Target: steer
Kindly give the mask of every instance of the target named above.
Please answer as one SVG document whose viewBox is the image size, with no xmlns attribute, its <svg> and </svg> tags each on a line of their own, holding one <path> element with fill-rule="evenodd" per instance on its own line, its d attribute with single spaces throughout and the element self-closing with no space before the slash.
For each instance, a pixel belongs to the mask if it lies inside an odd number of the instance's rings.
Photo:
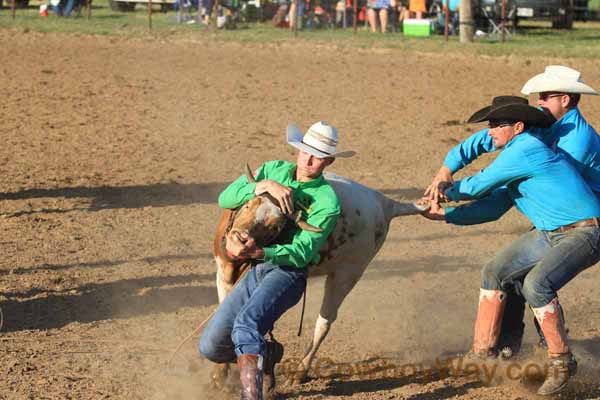
<svg viewBox="0 0 600 400">
<path fill-rule="evenodd" d="M 344 299 L 356 284 L 385 241 L 391 221 L 394 217 L 418 214 L 426 210 L 429 206 L 398 202 L 377 191 L 346 178 L 330 173 L 324 173 L 325 178 L 334 190 L 340 202 L 342 210 L 335 229 L 320 250 L 320 263 L 309 267 L 309 276 L 326 275 L 324 296 L 315 328 L 313 339 L 300 364 L 296 380 L 305 379 L 317 351 L 337 317 L 338 310 Z M 273 241 L 286 222 L 286 217 L 281 211 L 276 201 L 267 195 L 260 195 L 249 201 L 236 211 L 224 210 L 219 223 L 213 247 L 214 254 L 217 265 L 217 285 L 219 301 L 221 303 L 250 264 L 232 260 L 227 254 L 225 247 L 226 234 L 230 231 L 243 232 L 254 238 L 259 246 L 267 245 Z M 228 365 L 217 365 L 212 377 L 214 384 L 221 388 L 228 369 Z M 315 229 L 299 219 L 300 211 L 293 218 L 301 229 Z M 254 181 L 251 171 L 247 168 L 248 181 Z"/>
</svg>

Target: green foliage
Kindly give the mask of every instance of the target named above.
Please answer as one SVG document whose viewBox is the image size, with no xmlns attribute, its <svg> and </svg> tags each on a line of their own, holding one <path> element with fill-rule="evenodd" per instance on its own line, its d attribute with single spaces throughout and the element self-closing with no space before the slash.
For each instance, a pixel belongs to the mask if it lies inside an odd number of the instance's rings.
<svg viewBox="0 0 600 400">
<path fill-rule="evenodd" d="M 193 24 L 177 24 L 175 11 L 161 12 L 156 5 L 152 20 L 152 31 L 149 33 L 147 8 L 145 4 L 138 4 L 134 12 L 121 12 L 109 10 L 107 0 L 94 0 L 91 19 L 87 19 L 83 10 L 80 16 L 68 18 L 55 17 L 52 13 L 47 17 L 40 17 L 37 5 L 32 5 L 27 9 L 18 9 L 15 21 L 10 18 L 10 10 L 5 7 L 0 11 L 0 29 L 12 29 L 45 32 L 65 32 L 98 35 L 112 35 L 128 37 L 149 37 L 165 39 L 169 37 L 191 37 L 208 40 L 245 42 L 292 43 L 298 41 L 343 48 L 372 48 L 395 49 L 399 51 L 438 52 L 450 52 L 473 56 L 482 55 L 495 56 L 546 57 L 572 57 L 596 59 L 600 57 L 600 22 L 576 22 L 574 30 L 551 30 L 549 24 L 531 23 L 520 27 L 518 33 L 502 43 L 496 38 L 479 38 L 471 45 L 460 44 L 457 37 L 451 37 L 447 43 L 442 36 L 437 35 L 425 38 L 410 38 L 398 33 L 383 35 L 374 35 L 362 28 L 355 35 L 351 29 L 300 31 L 296 38 L 289 30 L 272 28 L 269 23 L 239 24 L 236 30 L 216 30 Z"/>
</svg>

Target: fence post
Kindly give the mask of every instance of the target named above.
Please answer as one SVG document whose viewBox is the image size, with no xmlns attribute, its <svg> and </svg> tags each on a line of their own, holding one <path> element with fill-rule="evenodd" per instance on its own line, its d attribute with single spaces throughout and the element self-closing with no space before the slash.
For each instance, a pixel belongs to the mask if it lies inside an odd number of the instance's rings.
<svg viewBox="0 0 600 400">
<path fill-rule="evenodd" d="M 358 0 L 353 0 L 353 31 L 355 35 L 357 32 L 357 21 L 358 15 L 357 17 L 358 9 Z"/>
<path fill-rule="evenodd" d="M 150 32 L 152 29 L 152 0 L 148 0 L 148 25 Z"/>
</svg>

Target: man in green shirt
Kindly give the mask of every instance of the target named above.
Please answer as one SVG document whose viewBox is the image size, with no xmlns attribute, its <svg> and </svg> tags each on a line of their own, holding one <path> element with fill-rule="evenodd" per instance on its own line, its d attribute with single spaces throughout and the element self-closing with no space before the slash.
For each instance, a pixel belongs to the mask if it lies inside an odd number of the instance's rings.
<svg viewBox="0 0 600 400">
<path fill-rule="evenodd" d="M 262 248 L 257 245 L 254 239 L 238 232 L 226 235 L 226 249 L 228 256 L 237 259 L 251 260 L 254 266 L 241 280 L 224 300 L 206 327 L 200 339 L 199 351 L 208 359 L 217 363 L 228 363 L 237 359 L 242 387 L 242 399 L 262 399 L 262 374 L 263 360 L 267 351 L 264 335 L 272 329 L 276 320 L 299 301 L 305 288 L 309 264 L 316 264 L 319 260 L 319 250 L 335 227 L 340 211 L 340 205 L 336 194 L 323 176 L 323 171 L 338 157 L 349 157 L 355 154 L 351 151 L 336 152 L 338 133 L 336 128 L 324 122 L 317 122 L 311 126 L 304 136 L 292 125 L 288 126 L 288 143 L 300 150 L 295 164 L 284 161 L 272 161 L 264 163 L 256 174 L 256 183 L 249 182 L 244 174 L 226 188 L 219 198 L 219 207 L 232 209 L 238 208 L 254 197 L 263 194 L 268 194 L 278 201 L 283 212 L 291 216 L 295 204 L 303 204 L 303 217 L 310 225 L 320 228 L 323 232 L 313 232 L 299 229 L 291 224 L 287 225 L 274 244 Z"/>
</svg>

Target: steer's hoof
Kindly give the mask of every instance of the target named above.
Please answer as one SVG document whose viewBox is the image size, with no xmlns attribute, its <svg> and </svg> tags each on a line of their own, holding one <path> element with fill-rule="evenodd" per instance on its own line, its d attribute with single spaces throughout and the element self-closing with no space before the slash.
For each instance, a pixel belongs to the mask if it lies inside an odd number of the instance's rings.
<svg viewBox="0 0 600 400">
<path fill-rule="evenodd" d="M 210 377 L 210 381 L 212 388 L 227 392 L 232 391 L 231 384 L 228 379 L 229 375 L 229 366 L 225 365 L 216 365 L 213 369 Z"/>
<path fill-rule="evenodd" d="M 280 397 L 275 390 L 276 389 L 272 389 L 264 388 L 263 386 L 263 400 L 275 400 L 279 398 Z"/>
<path fill-rule="evenodd" d="M 309 381 L 310 379 L 307 374 L 308 373 L 298 373 L 289 377 L 287 381 L 287 384 L 292 386 L 299 385 L 303 384 Z"/>
</svg>

